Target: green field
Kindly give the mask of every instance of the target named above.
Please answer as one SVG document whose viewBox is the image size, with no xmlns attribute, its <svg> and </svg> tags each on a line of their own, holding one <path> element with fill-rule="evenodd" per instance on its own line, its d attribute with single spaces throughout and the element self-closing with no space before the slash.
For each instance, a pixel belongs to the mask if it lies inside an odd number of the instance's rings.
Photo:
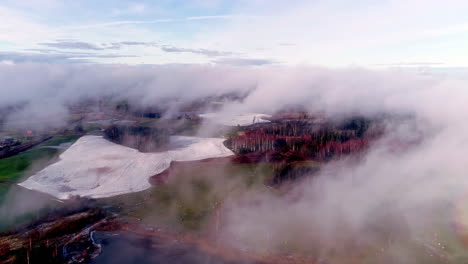
<svg viewBox="0 0 468 264">
<path fill-rule="evenodd" d="M 27 177 L 42 169 L 55 160 L 63 150 L 51 148 L 44 148 L 44 146 L 58 146 L 63 143 L 72 142 L 76 141 L 79 137 L 75 136 L 56 136 L 26 151 L 14 156 L 0 160 L 0 182 L 5 182 L 4 184 L 0 184 L 0 204 L 4 201 L 5 196 L 11 185 L 10 183 L 15 183 L 22 180 Z"/>
<path fill-rule="evenodd" d="M 0 198 L 0 232 L 4 231 L 9 229 L 32 221 L 40 218 L 52 211 L 56 209 L 61 208 L 64 204 L 50 196 L 39 192 L 29 190 L 16 185 L 10 185 L 0 184 L 0 193 L 3 197 Z"/>
<path fill-rule="evenodd" d="M 61 149 L 47 148 L 42 148 L 45 146 L 58 146 L 63 143 L 72 142 L 76 141 L 79 138 L 76 136 L 56 136 L 31 149 L 14 156 L 0 160 L 0 181 L 16 182 L 40 170 L 56 158 L 61 153 Z"/>
<path fill-rule="evenodd" d="M 48 195 L 25 189 L 14 184 L 42 169 L 54 161 L 65 149 L 47 148 L 43 148 L 46 146 L 58 146 L 63 143 L 72 143 L 80 137 L 74 136 L 56 136 L 26 151 L 14 156 L 4 159 L 0 159 L 0 182 L 0 199 L 0 232 L 17 225 L 33 220 L 62 205 L 57 201 Z"/>
<path fill-rule="evenodd" d="M 276 190 L 265 186 L 263 181 L 272 175 L 273 169 L 270 164 L 253 165 L 245 164 L 213 164 L 201 164 L 178 170 L 170 178 L 167 184 L 152 187 L 147 190 L 136 193 L 132 193 L 98 200 L 105 205 L 111 206 L 125 217 L 138 218 L 145 223 L 170 228 L 179 231 L 188 231 L 196 233 L 209 223 L 218 207 L 228 198 L 240 197 L 249 191 L 264 192 L 277 192 Z"/>
<path fill-rule="evenodd" d="M 273 188 L 265 185 L 275 173 L 277 165 L 270 163 L 248 164 L 233 164 L 228 162 L 198 163 L 194 162 L 187 166 L 182 166 L 172 172 L 166 184 L 150 187 L 149 190 L 96 200 L 98 204 L 118 213 L 122 218 L 140 219 L 143 224 L 178 232 L 187 232 L 197 235 L 213 229 L 216 225 L 219 209 L 231 200 L 238 200 L 253 194 L 265 194 L 273 196 L 282 196 L 286 190 Z M 434 205 L 439 214 L 431 214 L 432 218 L 428 219 L 421 217 L 422 232 L 415 234 L 402 232 L 400 228 L 405 226 L 405 219 L 394 215 L 390 209 L 388 215 L 382 216 L 370 225 L 375 227 L 375 231 L 361 230 L 362 234 L 367 234 L 358 246 L 344 239 L 336 242 L 337 247 L 324 249 L 323 244 L 314 244 L 314 234 L 294 227 L 294 215 L 291 216 L 291 229 L 288 234 L 284 235 L 282 244 L 276 245 L 275 251 L 280 253 L 305 255 L 310 254 L 319 254 L 332 263 L 369 264 L 386 262 L 389 255 L 412 257 L 404 263 L 468 263 L 468 248 L 463 245 L 453 223 L 456 218 L 453 208 L 450 204 Z M 47 195 L 27 190 L 17 186 L 8 184 L 0 184 L 0 231 L 36 218 L 62 205 Z M 0 161 L 0 180 L 16 182 L 53 162 L 63 150 L 44 148 L 40 146 L 56 146 L 62 143 L 75 141 L 78 137 L 55 137 L 38 146 L 16 156 Z M 295 163 L 297 170 L 318 167 L 322 164 L 312 161 Z M 24 210 L 11 217 L 8 210 L 21 209 L 24 204 L 29 205 Z M 388 219 L 394 219 L 388 223 L 397 223 L 394 227 L 381 225 Z M 4 204 L 11 204 L 6 211 Z"/>
<path fill-rule="evenodd" d="M 139 218 L 144 222 L 177 229 L 179 231 L 199 232 L 205 225 L 209 225 L 213 215 L 223 202 L 229 199 L 236 199 L 252 193 L 260 193 L 265 192 L 275 195 L 281 195 L 285 190 L 274 188 L 266 185 L 274 176 L 277 165 L 270 163 L 248 164 L 234 164 L 229 162 L 219 163 L 193 163 L 189 166 L 176 169 L 171 174 L 167 183 L 159 186 L 154 186 L 147 190 L 140 192 L 127 194 L 98 200 L 104 204 L 115 208 L 120 214 L 133 218 Z M 320 163 L 312 161 L 306 161 L 295 164 L 297 168 L 308 168 L 320 166 Z"/>
<path fill-rule="evenodd" d="M 98 200 L 98 202 L 115 210 L 123 217 L 136 218 L 145 224 L 183 233 L 201 234 L 205 231 L 210 230 L 215 226 L 218 210 L 226 201 L 242 199 L 253 193 L 280 196 L 284 194 L 283 190 L 269 187 L 263 183 L 272 175 L 274 169 L 272 164 L 266 163 L 253 165 L 245 164 L 201 164 L 175 170 L 166 184 L 158 186 L 154 186 L 147 190 Z M 327 251 L 321 251 L 324 246 L 320 243 L 314 244 L 314 239 L 307 236 L 309 233 L 294 228 L 294 216 L 291 216 L 291 227 L 290 234 L 283 237 L 283 244 L 278 244 L 275 251 L 286 254 L 292 253 L 301 255 L 316 254 L 321 254 L 332 263 L 357 263 L 361 264 L 384 263 L 391 255 L 412 257 L 407 263 L 425 263 L 429 264 L 444 263 L 468 263 L 468 248 L 461 243 L 459 236 L 453 226 L 453 210 L 446 206 L 438 206 L 433 209 L 441 211 L 436 218 L 424 221 L 424 232 L 417 234 L 407 234 L 399 229 L 400 225 L 405 226 L 405 220 L 397 217 L 390 212 L 388 216 L 383 217 L 382 221 L 395 217 L 394 221 L 395 227 L 381 225 L 379 220 L 374 224 L 380 228 L 373 231 L 364 231 L 368 237 L 372 237 L 372 241 L 362 241 L 360 245 L 354 245 L 350 242 L 342 241 L 337 241 L 337 248 L 331 248 Z M 305 162 L 297 165 L 301 167 L 315 167 L 320 165 L 314 162 Z M 311 242 L 306 244 L 299 238 L 303 238 Z"/>
</svg>

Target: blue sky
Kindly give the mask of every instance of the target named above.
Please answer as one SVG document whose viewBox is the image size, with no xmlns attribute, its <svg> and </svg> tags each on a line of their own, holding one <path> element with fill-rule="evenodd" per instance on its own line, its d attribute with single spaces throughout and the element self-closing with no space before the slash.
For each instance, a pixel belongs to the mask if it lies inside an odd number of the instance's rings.
<svg viewBox="0 0 468 264">
<path fill-rule="evenodd" d="M 243 65 L 284 64 L 292 65 L 309 64 L 342 67 L 352 65 L 372 67 L 378 65 L 430 65 L 440 67 L 468 67 L 468 0 L 440 0 L 358 0 L 354 1 L 334 0 L 302 0 L 290 1 L 268 0 L 196 0 L 122 1 L 100 0 L 0 0 L 0 61 L 7 63 L 33 62 L 154 64 L 177 63 L 203 63 Z"/>
</svg>

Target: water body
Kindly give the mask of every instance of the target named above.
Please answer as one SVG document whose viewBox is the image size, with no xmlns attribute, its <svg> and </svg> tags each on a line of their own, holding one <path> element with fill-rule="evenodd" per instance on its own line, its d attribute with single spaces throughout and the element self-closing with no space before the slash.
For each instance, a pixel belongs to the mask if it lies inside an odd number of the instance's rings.
<svg viewBox="0 0 468 264">
<path fill-rule="evenodd" d="M 205 253 L 193 246 L 178 242 L 179 241 L 166 240 L 150 237 L 146 237 L 124 232 L 100 232 L 93 232 L 93 241 L 101 246 L 102 250 L 101 254 L 90 263 L 95 264 L 126 264 L 130 263 L 147 264 L 163 263 L 180 264 L 254 264 L 254 262 L 248 261 L 231 261 L 225 260 L 218 256 L 215 256 Z"/>
</svg>

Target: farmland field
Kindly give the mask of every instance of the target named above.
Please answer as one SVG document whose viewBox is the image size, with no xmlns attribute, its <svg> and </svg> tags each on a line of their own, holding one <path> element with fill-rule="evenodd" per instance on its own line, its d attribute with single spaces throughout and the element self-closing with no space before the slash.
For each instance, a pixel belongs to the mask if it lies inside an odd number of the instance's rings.
<svg viewBox="0 0 468 264">
<path fill-rule="evenodd" d="M 43 215 L 48 211 L 58 207 L 60 203 L 48 195 L 26 189 L 15 184 L 45 167 L 54 161 L 66 148 L 65 142 L 71 144 L 80 137 L 74 136 L 56 136 L 26 151 L 14 156 L 0 160 L 0 231 L 10 228 L 13 226 L 28 222 Z"/>
</svg>

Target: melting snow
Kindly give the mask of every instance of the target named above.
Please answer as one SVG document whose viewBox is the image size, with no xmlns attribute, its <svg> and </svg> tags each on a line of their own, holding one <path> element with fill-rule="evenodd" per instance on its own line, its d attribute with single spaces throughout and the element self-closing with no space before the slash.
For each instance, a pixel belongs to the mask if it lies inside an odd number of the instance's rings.
<svg viewBox="0 0 468 264">
<path fill-rule="evenodd" d="M 73 195 L 77 195 L 98 198 L 145 190 L 150 187 L 148 180 L 151 176 L 161 172 L 169 167 L 171 161 L 184 161 L 227 156 L 234 154 L 223 145 L 224 138 L 202 138 L 178 136 L 171 137 L 171 143 L 177 147 L 170 151 L 155 153 L 142 153 L 137 150 L 110 142 L 99 136 L 83 136 L 66 151 L 60 155 L 60 160 L 32 176 L 18 185 L 27 188 L 50 194 L 60 199 L 66 199 Z"/>
<path fill-rule="evenodd" d="M 249 113 L 232 116 L 227 116 L 221 115 L 217 113 L 207 113 L 205 114 L 198 115 L 201 117 L 212 122 L 213 122 L 228 126 L 238 126 L 236 125 L 245 126 L 250 125 L 256 123 L 266 123 L 271 122 L 262 118 L 267 118 L 272 116 L 265 114 L 253 113 Z"/>
</svg>

